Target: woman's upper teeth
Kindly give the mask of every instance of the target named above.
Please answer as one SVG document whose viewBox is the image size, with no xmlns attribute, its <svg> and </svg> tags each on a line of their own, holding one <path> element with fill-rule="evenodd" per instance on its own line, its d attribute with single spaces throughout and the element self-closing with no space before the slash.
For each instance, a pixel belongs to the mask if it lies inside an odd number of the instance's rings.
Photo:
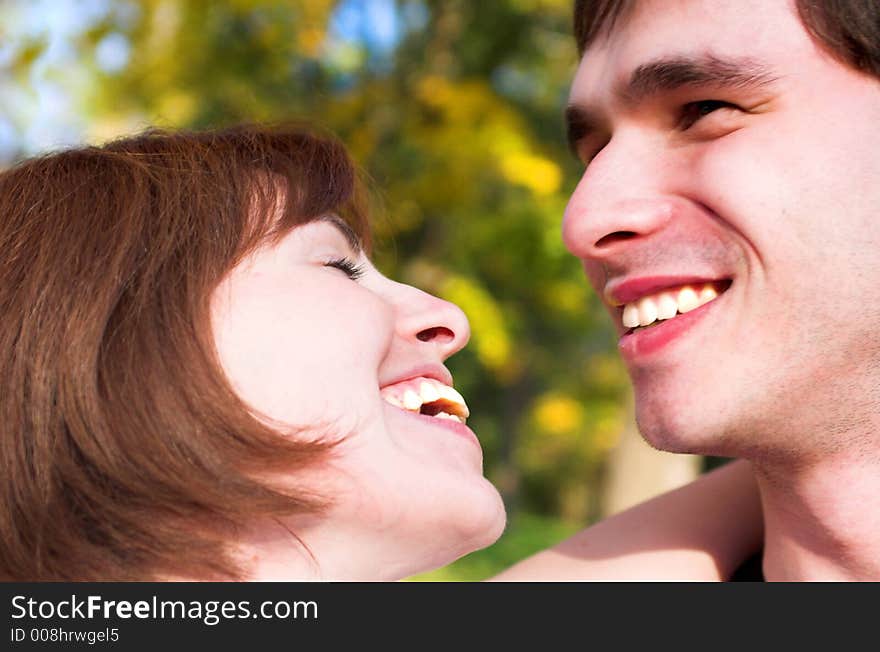
<svg viewBox="0 0 880 652">
<path fill-rule="evenodd" d="M 715 284 L 708 283 L 697 286 L 689 285 L 667 289 L 660 292 L 642 297 L 634 302 L 625 304 L 622 316 L 623 326 L 629 328 L 649 325 L 659 320 L 666 320 L 695 309 L 715 299 L 718 295 L 719 291 Z"/>
<path fill-rule="evenodd" d="M 385 401 L 397 407 L 419 414 L 423 407 L 432 403 L 435 407 L 432 416 L 457 420 L 463 422 L 469 415 L 469 410 L 463 397 L 455 389 L 436 380 L 428 378 L 416 378 L 382 388 L 379 393 Z"/>
</svg>

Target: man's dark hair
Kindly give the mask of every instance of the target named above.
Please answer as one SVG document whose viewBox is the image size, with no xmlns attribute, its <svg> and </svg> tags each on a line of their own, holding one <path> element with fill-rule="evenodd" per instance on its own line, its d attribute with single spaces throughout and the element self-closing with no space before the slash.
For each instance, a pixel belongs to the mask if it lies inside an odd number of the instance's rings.
<svg viewBox="0 0 880 652">
<path fill-rule="evenodd" d="M 795 0 L 800 19 L 809 33 L 822 47 L 838 60 L 856 69 L 880 78 L 880 3 L 873 0 Z M 616 20 L 635 6 L 636 0 L 575 0 L 574 17 L 574 31 L 580 55 L 599 35 L 611 31 Z"/>
</svg>

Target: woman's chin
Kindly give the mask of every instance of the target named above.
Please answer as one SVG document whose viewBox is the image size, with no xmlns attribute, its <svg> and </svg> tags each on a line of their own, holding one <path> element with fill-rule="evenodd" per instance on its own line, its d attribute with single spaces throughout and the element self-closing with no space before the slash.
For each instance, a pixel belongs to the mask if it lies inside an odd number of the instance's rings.
<svg viewBox="0 0 880 652">
<path fill-rule="evenodd" d="M 502 535 L 506 526 L 506 513 L 503 501 L 496 488 L 487 481 L 487 492 L 480 505 L 480 509 L 476 509 L 477 504 L 475 501 L 473 513 L 467 516 L 462 516 L 461 521 L 455 525 L 460 540 L 459 554 L 449 562 L 471 553 L 485 548 L 495 543 Z"/>
</svg>

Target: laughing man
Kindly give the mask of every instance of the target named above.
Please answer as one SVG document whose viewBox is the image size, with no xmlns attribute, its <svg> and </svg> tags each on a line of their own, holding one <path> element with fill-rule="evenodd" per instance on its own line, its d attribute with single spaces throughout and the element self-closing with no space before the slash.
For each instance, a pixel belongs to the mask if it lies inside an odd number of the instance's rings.
<svg viewBox="0 0 880 652">
<path fill-rule="evenodd" d="M 606 306 L 620 334 L 619 348 L 633 381 L 639 430 L 652 446 L 669 451 L 742 458 L 751 463 L 763 510 L 763 576 L 769 580 L 880 580 L 880 339 L 876 335 L 880 306 L 880 2 L 856 0 L 581 0 L 575 4 L 575 32 L 582 59 L 572 83 L 566 117 L 571 146 L 585 168 L 564 215 L 562 236 Z M 574 578 L 590 558 L 588 531 L 511 569 L 506 580 L 542 573 L 546 579 Z"/>
</svg>

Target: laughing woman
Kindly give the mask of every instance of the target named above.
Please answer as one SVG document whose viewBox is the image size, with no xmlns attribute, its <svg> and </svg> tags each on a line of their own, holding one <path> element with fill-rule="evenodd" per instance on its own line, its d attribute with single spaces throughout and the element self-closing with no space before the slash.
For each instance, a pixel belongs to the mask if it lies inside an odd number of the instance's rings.
<svg viewBox="0 0 880 652">
<path fill-rule="evenodd" d="M 498 492 L 483 476 L 480 443 L 464 422 L 468 411 L 443 363 L 469 340 L 468 320 L 456 306 L 382 276 L 368 260 L 369 235 L 354 168 L 339 143 L 301 130 L 243 127 L 202 133 L 152 131 L 105 145 L 64 151 L 24 162 L 0 175 L 0 580 L 322 579 L 327 580 L 394 580 L 441 566 L 495 541 L 503 531 L 506 514 Z M 582 533 L 573 553 L 549 551 L 512 569 L 510 579 L 617 577 L 668 573 L 673 558 L 681 579 L 718 579 L 750 551 L 760 536 L 754 490 L 746 469 L 727 469 L 655 505 Z M 747 516 L 741 537 L 721 541 L 711 527 L 730 504 Z M 631 542 L 642 541 L 655 553 L 647 558 Z M 697 524 L 679 517 L 694 514 L 697 505 L 704 517 Z M 705 506 L 707 489 L 717 500 Z M 603 554 L 578 554 L 598 547 Z"/>
</svg>

